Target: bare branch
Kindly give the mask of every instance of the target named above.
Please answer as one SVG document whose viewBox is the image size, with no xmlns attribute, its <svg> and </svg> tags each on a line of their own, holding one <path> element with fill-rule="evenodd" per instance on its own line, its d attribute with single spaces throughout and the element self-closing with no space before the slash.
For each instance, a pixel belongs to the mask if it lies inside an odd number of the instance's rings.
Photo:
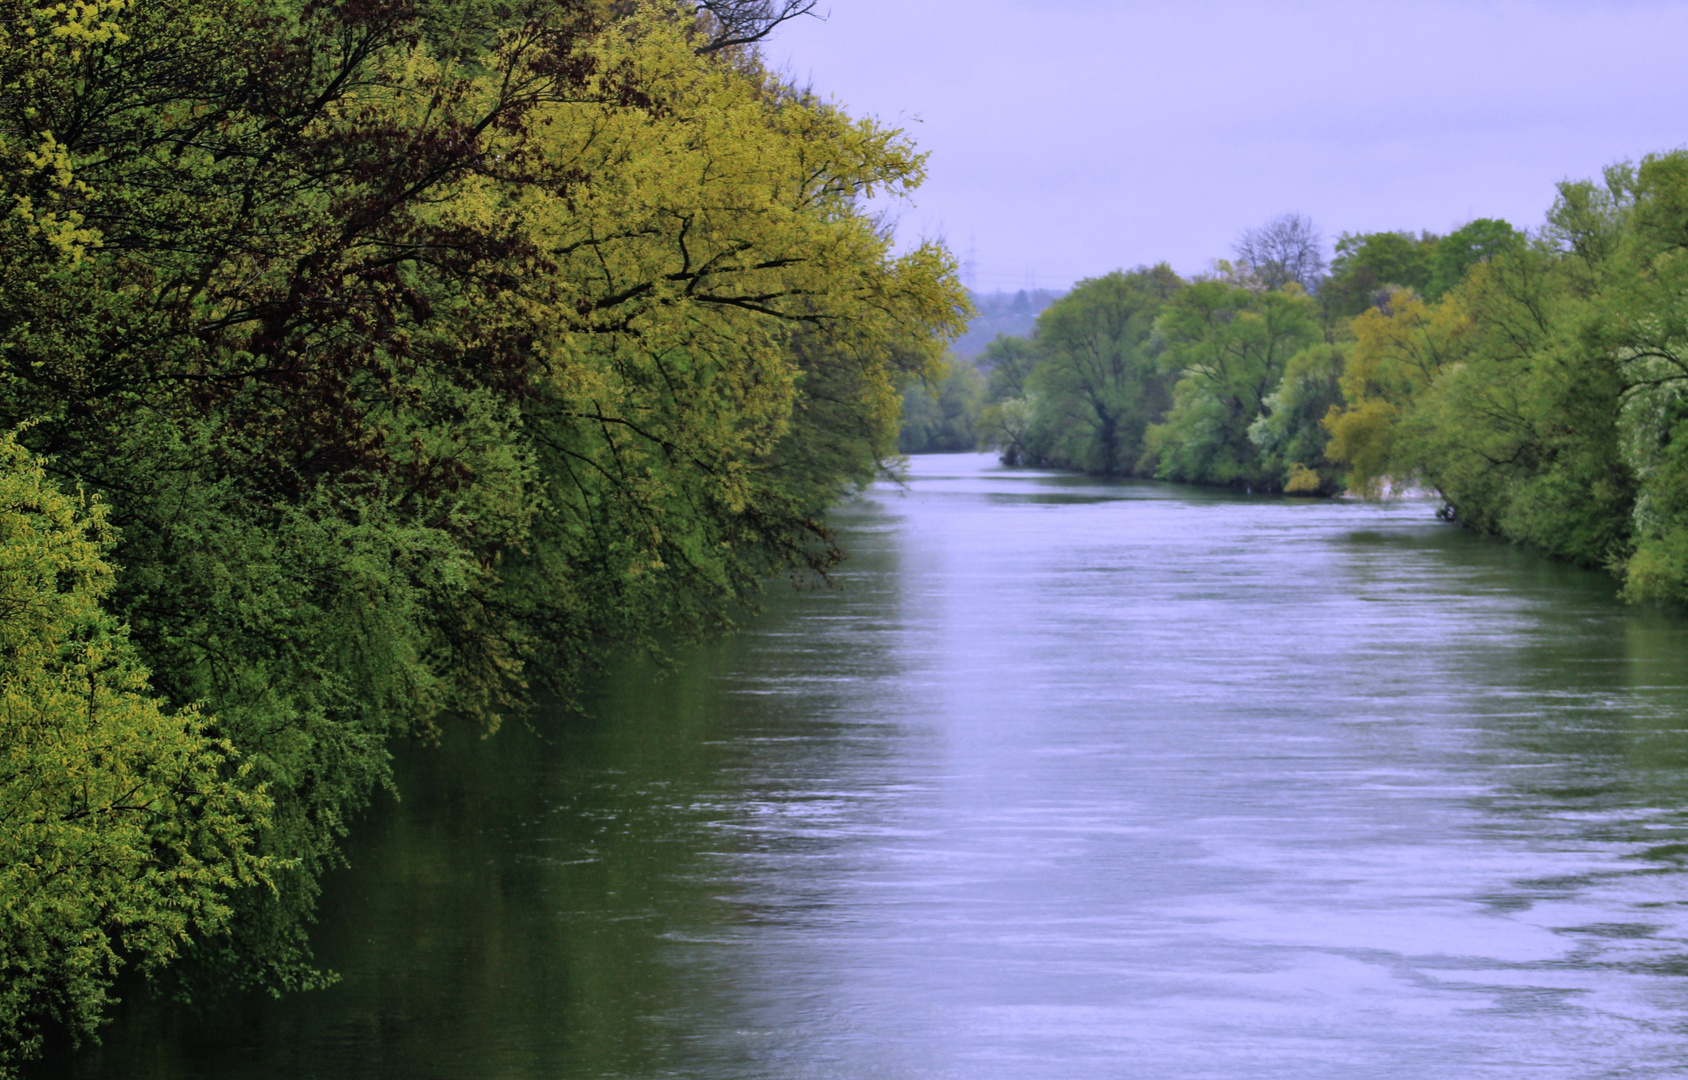
<svg viewBox="0 0 1688 1080">
<path fill-rule="evenodd" d="M 1323 241 L 1312 220 L 1298 213 L 1286 213 L 1258 228 L 1246 230 L 1233 248 L 1239 259 L 1267 289 L 1276 289 L 1292 281 L 1299 282 L 1308 293 L 1315 293 L 1326 265 L 1323 250 Z"/>
<path fill-rule="evenodd" d="M 695 10 L 706 40 L 694 50 L 701 56 L 737 46 L 755 44 L 765 39 L 779 26 L 793 19 L 804 16 L 825 18 L 814 14 L 818 0 L 700 0 Z"/>
</svg>

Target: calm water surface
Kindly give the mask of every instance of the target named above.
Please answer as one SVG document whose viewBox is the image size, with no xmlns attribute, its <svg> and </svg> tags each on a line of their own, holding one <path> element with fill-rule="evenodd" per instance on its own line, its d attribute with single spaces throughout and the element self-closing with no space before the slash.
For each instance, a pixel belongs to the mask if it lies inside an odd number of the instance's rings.
<svg viewBox="0 0 1688 1080">
<path fill-rule="evenodd" d="M 1684 1076 L 1688 1069 L 1688 627 L 1681 618 L 1624 609 L 1609 578 L 1549 564 L 1434 522 L 1429 503 L 1300 502 L 996 469 L 984 456 L 916 457 L 907 490 L 884 487 L 837 515 L 853 557 L 836 590 L 777 592 L 765 616 L 661 678 L 634 664 L 605 682 L 588 720 L 544 714 L 485 743 L 468 736 L 399 754 L 403 802 L 381 801 L 351 838 L 351 868 L 331 879 L 315 941 L 342 984 L 281 1002 L 231 1001 L 200 1020 L 141 1003 L 64 1074 L 78 1077 L 571 1078 L 1560 1078 Z"/>
</svg>

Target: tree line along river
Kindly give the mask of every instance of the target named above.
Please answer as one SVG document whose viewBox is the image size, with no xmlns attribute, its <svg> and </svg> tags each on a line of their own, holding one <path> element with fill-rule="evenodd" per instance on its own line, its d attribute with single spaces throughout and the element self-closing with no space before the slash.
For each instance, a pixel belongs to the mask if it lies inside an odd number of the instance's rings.
<svg viewBox="0 0 1688 1080">
<path fill-rule="evenodd" d="M 1522 1078 L 1666 1077 L 1688 1069 L 1688 627 L 1678 615 L 1618 604 L 1612 581 L 1438 524 L 1428 502 L 1307 501 L 999 468 L 984 454 L 915 457 L 906 488 L 883 484 L 836 515 L 852 557 L 834 589 L 771 588 L 769 608 L 740 634 L 687 654 L 666 674 L 632 659 L 600 680 L 585 717 L 542 712 L 484 742 L 468 734 L 399 753 L 400 800 L 383 799 L 351 835 L 348 868 L 330 877 L 314 941 L 343 981 L 322 993 L 220 1002 L 199 1014 L 132 999 L 98 1048 L 48 1063 L 41 1076 L 535 1079 L 616 1078 Z"/>
</svg>

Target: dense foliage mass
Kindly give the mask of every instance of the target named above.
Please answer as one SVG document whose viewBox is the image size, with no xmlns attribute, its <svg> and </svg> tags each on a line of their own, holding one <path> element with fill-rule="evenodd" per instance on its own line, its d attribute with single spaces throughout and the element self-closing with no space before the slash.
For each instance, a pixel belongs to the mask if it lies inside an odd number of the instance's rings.
<svg viewBox="0 0 1688 1080">
<path fill-rule="evenodd" d="M 901 432 L 898 445 L 901 453 L 941 453 L 974 450 L 978 442 L 977 429 L 988 391 L 986 381 L 975 366 L 964 361 L 951 361 L 936 380 L 915 381 L 905 388 L 901 404 Z"/>
<path fill-rule="evenodd" d="M 72 5 L 0 0 L 0 422 L 19 433 L 5 460 L 4 598 L 39 614 L 7 627 L 5 804 L 0 1071 L 26 1053 L 47 1021 L 86 1035 L 118 965 L 169 961 L 180 993 L 233 984 L 283 989 L 316 983 L 303 930 L 348 818 L 387 777 L 386 740 L 461 714 L 488 726 L 539 689 L 562 693 L 612 644 L 658 644 L 723 625 L 771 569 L 825 569 L 839 556 L 820 515 L 894 452 L 902 384 L 932 377 L 967 305 L 947 252 L 926 244 L 898 257 L 861 200 L 918 184 L 923 160 L 899 134 L 792 91 L 763 70 L 749 42 L 799 5 L 538 0 L 92 0 Z M 93 777 L 79 799 L 28 777 Z M 64 866 L 53 886 L 27 866 Z M 59 490 L 96 499 L 74 512 Z"/>
<path fill-rule="evenodd" d="M 1608 170 L 1602 182 L 1564 183 L 1544 229 L 1476 264 L 1436 303 L 1399 288 L 1353 320 L 1354 356 L 1342 379 L 1345 403 L 1328 418 L 1335 453 L 1351 466 L 1354 487 L 1374 491 L 1407 479 L 1441 492 L 1444 516 L 1582 564 L 1612 568 L 1631 599 L 1688 599 L 1688 350 L 1688 154 L 1679 152 Z"/>
<path fill-rule="evenodd" d="M 986 443 L 1000 446 L 1005 461 L 1079 469 L 1105 475 L 1134 475 L 1264 490 L 1331 493 L 1340 488 L 1342 470 L 1323 455 L 1329 437 L 1321 425 L 1327 408 L 1339 398 L 1332 365 L 1341 366 L 1341 349 L 1326 335 L 1321 306 L 1296 277 L 1279 267 L 1280 284 L 1269 288 L 1251 266 L 1222 264 L 1218 275 L 1184 282 L 1165 264 L 1083 281 L 1040 316 L 1036 332 L 1028 339 L 998 337 L 979 359 L 988 374 L 990 394 L 977 429 Z"/>
<path fill-rule="evenodd" d="M 188 934 L 214 935 L 228 924 L 230 890 L 265 884 L 268 864 L 251 852 L 252 832 L 265 826 L 269 803 L 261 787 L 251 786 L 231 744 L 208 733 L 212 722 L 192 708 L 171 712 L 148 691 L 147 677 L 122 629 L 99 605 L 111 588 L 110 533 L 102 505 L 65 496 L 10 435 L 0 436 L 0 898 L 0 1070 L 38 1048 L 49 1018 L 83 1031 L 97 1023 L 108 985 L 123 957 L 152 969 L 178 955 Z"/>
</svg>

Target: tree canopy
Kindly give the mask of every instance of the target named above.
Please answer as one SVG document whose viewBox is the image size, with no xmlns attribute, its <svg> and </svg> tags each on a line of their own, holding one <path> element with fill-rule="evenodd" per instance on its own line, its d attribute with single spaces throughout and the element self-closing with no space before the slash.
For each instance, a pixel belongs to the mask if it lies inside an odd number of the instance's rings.
<svg viewBox="0 0 1688 1080">
<path fill-rule="evenodd" d="M 1676 152 L 1608 170 L 1602 182 L 1566 182 L 1543 230 L 1526 240 L 1492 225 L 1469 230 L 1459 249 L 1465 275 L 1436 304 L 1405 296 L 1356 318 L 1355 365 L 1344 378 L 1344 404 L 1329 417 L 1339 456 L 1352 463 L 1359 487 L 1374 491 L 1385 478 L 1411 478 L 1441 493 L 1448 518 L 1582 564 L 1613 568 L 1633 599 L 1684 599 L 1688 577 L 1679 484 L 1682 433 L 1678 427 L 1688 333 L 1684 328 L 1681 207 L 1688 203 L 1688 156 Z"/>
<path fill-rule="evenodd" d="M 986 359 L 994 365 L 992 380 L 998 396 L 1013 395 L 983 417 L 1013 459 L 1063 465 L 1108 474 L 1130 474 L 1143 456 L 1145 431 L 1163 409 L 1171 385 L 1158 365 L 1154 326 L 1160 307 L 1178 288 L 1179 280 L 1165 264 L 1083 281 L 1039 315 L 1029 351 L 1002 338 L 987 350 Z"/>
<path fill-rule="evenodd" d="M 563 696 L 612 647 L 661 647 L 728 624 L 773 570 L 826 570 L 840 557 L 823 512 L 894 456 L 902 386 L 934 376 L 968 306 L 949 253 L 930 243 L 900 253 L 864 201 L 914 189 L 925 161 L 903 134 L 792 89 L 762 68 L 752 42 L 808 5 L 458 1 L 104 0 L 71 6 L 7 0 L 0 28 L 0 374 L 0 421 L 61 486 L 96 495 L 111 572 L 103 610 L 169 716 L 196 716 L 230 764 L 227 838 L 249 837 L 253 870 L 242 870 L 170 950 L 183 993 L 231 983 L 282 989 L 317 983 L 304 930 L 349 818 L 387 778 L 386 742 L 465 717 L 490 729 L 538 692 Z M 98 1011 L 64 1013 L 49 990 L 24 989 L 17 1016 L 56 1016 L 85 1032 Z"/>
</svg>

